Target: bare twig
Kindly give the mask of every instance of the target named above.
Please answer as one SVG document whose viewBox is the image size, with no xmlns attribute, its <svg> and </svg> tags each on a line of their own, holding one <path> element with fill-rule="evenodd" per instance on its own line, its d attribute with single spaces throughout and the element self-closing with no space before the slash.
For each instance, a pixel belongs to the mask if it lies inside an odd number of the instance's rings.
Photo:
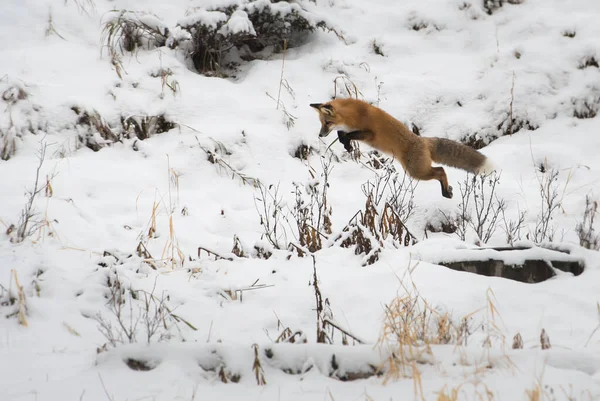
<svg viewBox="0 0 600 401">
<path fill-rule="evenodd" d="M 104 391 L 109 401 L 114 401 L 114 399 L 109 393 L 100 373 L 98 373 L 98 376 L 102 385 Z"/>
<path fill-rule="evenodd" d="M 204 247 L 200 246 L 198 248 L 198 257 L 202 256 L 201 255 L 201 251 L 205 251 L 206 253 L 214 255 L 217 258 L 223 260 L 233 261 L 233 258 L 231 257 L 226 257 L 222 256 L 219 254 Z"/>
<path fill-rule="evenodd" d="M 39 141 L 40 145 L 40 149 L 38 152 L 38 165 L 36 171 L 36 175 L 33 189 L 26 191 L 27 203 L 22 211 L 16 234 L 15 242 L 21 242 L 26 238 L 32 235 L 44 222 L 39 220 L 34 220 L 34 218 L 37 214 L 34 207 L 34 202 L 38 194 L 46 191 L 47 185 L 41 185 L 40 180 L 40 173 L 46 156 L 47 144 L 44 137 Z M 52 178 L 51 178 L 46 182 L 49 183 Z"/>
<path fill-rule="evenodd" d="M 282 63 L 280 79 L 279 86 L 277 101 L 277 107 L 275 108 L 279 109 L 280 102 L 281 88 L 282 88 L 284 71 L 285 59 L 287 48 L 287 39 L 284 39 L 283 44 L 283 50 Z"/>
<path fill-rule="evenodd" d="M 511 137 L 513 133 L 513 111 L 514 91 L 515 77 L 515 73 L 513 70 L 512 76 L 511 95 L 510 108 L 509 125 L 510 123 L 509 129 L 509 133 Z"/>
<path fill-rule="evenodd" d="M 357 336 L 353 334 L 349 331 L 346 329 L 341 327 L 338 323 L 333 321 L 330 319 L 324 319 L 324 323 L 334 327 L 345 335 L 349 336 L 357 342 L 361 344 L 365 344 L 365 341 L 361 339 Z"/>
</svg>

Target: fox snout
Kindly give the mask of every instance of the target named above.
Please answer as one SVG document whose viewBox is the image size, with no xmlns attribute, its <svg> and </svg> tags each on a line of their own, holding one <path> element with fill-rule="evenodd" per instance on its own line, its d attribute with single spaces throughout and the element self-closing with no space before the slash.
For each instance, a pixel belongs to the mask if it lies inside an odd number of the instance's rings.
<svg viewBox="0 0 600 401">
<path fill-rule="evenodd" d="M 331 104 L 314 103 L 310 103 L 310 107 L 314 108 L 319 114 L 319 118 L 321 122 L 321 128 L 319 133 L 319 137 L 326 137 L 331 132 L 333 127 L 331 123 L 327 122 L 326 116 L 330 117 L 334 115 L 334 110 Z"/>
<path fill-rule="evenodd" d="M 319 137 L 324 137 L 328 136 L 331 131 L 324 125 L 323 124 L 319 133 Z"/>
</svg>

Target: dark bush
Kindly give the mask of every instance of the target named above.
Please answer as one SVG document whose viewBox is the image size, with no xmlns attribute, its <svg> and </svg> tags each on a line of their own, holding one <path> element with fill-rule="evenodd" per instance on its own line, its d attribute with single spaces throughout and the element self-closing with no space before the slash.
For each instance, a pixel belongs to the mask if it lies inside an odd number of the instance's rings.
<svg viewBox="0 0 600 401">
<path fill-rule="evenodd" d="M 241 5 L 235 5 L 225 8 L 218 8 L 209 11 L 202 9 L 178 25 L 191 34 L 191 46 L 186 50 L 198 72 L 211 75 L 217 74 L 224 75 L 224 70 L 233 68 L 240 60 L 248 61 L 265 58 L 274 53 L 281 52 L 285 47 L 292 48 L 304 43 L 308 35 L 317 28 L 327 28 L 326 23 L 296 4 L 282 1 L 258 0 Z"/>
</svg>

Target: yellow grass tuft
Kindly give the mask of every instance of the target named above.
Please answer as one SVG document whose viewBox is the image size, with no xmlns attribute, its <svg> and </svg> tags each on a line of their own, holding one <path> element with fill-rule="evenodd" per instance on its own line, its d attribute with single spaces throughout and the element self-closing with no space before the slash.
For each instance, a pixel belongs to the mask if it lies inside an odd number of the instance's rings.
<svg viewBox="0 0 600 401">
<path fill-rule="evenodd" d="M 28 327 L 27 316 L 27 306 L 26 297 L 23 288 L 20 284 L 16 270 L 11 269 L 11 286 L 14 279 L 14 281 L 17 293 L 17 306 L 18 306 L 16 315 L 19 322 L 22 326 Z M 11 292 L 9 288 L 9 293 Z"/>
</svg>

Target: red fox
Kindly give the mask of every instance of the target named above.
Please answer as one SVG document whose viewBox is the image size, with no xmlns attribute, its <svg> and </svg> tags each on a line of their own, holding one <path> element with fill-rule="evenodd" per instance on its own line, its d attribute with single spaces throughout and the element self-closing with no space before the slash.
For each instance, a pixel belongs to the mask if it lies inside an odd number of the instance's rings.
<svg viewBox="0 0 600 401">
<path fill-rule="evenodd" d="M 326 103 L 314 103 L 309 105 L 318 111 L 321 124 L 320 137 L 324 137 L 334 130 L 338 130 L 340 141 L 345 146 L 347 150 L 351 150 L 350 140 L 358 140 L 363 141 L 374 148 L 392 156 L 400 162 L 406 172 L 415 179 L 422 180 L 437 180 L 441 183 L 442 197 L 452 198 L 453 194 L 452 187 L 448 185 L 447 177 L 443 167 L 432 167 L 432 161 L 438 163 L 468 171 L 477 174 L 487 174 L 495 169 L 485 155 L 463 144 L 445 138 L 421 137 L 413 133 L 402 123 L 381 109 L 359 100 L 347 98 L 345 99 L 336 99 Z"/>
</svg>

